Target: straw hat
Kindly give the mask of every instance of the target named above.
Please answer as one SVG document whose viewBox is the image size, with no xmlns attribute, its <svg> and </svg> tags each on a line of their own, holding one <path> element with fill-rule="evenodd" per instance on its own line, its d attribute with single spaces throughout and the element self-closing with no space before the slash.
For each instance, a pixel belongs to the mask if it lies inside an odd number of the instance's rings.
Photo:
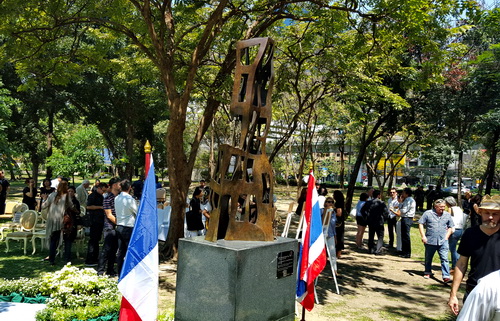
<svg viewBox="0 0 500 321">
<path fill-rule="evenodd" d="M 480 209 L 495 210 L 500 210 L 500 195 L 496 195 L 492 197 L 489 195 L 487 195 L 482 199 L 481 204 L 479 207 Z"/>
</svg>

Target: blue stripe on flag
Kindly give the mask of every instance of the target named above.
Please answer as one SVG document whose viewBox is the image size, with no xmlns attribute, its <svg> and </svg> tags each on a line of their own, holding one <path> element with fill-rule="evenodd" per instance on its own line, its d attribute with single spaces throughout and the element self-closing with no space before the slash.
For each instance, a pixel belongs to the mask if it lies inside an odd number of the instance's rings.
<svg viewBox="0 0 500 321">
<path fill-rule="evenodd" d="M 135 224 L 127 252 L 121 272 L 119 282 L 140 262 L 154 249 L 158 242 L 158 223 L 156 195 L 156 190 L 154 164 L 152 159 L 147 177 L 145 181 L 142 195 Z"/>
</svg>

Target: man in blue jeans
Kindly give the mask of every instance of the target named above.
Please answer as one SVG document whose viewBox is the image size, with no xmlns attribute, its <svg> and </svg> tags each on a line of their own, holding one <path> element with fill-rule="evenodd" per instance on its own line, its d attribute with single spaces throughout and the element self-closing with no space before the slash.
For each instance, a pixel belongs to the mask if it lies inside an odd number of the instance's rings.
<svg viewBox="0 0 500 321">
<path fill-rule="evenodd" d="M 423 214 L 419 221 L 419 230 L 422 241 L 425 247 L 425 265 L 424 278 L 428 279 L 432 274 L 432 263 L 433 257 L 436 251 L 438 252 L 440 258 L 443 282 L 447 283 L 451 283 L 448 257 L 449 249 L 448 240 L 453 231 L 454 223 L 451 215 L 445 211 L 446 202 L 442 199 L 439 199 L 434 202 L 434 208 L 423 213 Z"/>
</svg>

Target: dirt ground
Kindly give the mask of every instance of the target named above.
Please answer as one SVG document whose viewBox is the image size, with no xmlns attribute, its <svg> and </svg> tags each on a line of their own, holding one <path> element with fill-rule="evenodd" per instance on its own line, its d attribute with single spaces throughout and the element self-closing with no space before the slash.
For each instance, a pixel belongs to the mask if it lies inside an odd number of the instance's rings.
<svg viewBox="0 0 500 321">
<path fill-rule="evenodd" d="M 450 321 L 456 319 L 450 314 L 447 304 L 450 286 L 441 282 L 439 267 L 434 265 L 436 279 L 423 279 L 423 261 L 400 258 L 390 251 L 382 255 L 370 255 L 363 251 L 357 250 L 354 241 L 356 226 L 355 222 L 346 222 L 346 249 L 338 262 L 338 284 L 340 295 L 336 293 L 334 281 L 329 263 L 320 276 L 316 288 L 319 302 L 312 311 L 306 313 L 306 320 L 334 320 L 338 321 L 349 320 L 375 321 L 396 320 L 435 320 Z M 172 315 L 174 311 L 176 267 L 175 262 L 161 263 L 160 270 L 160 311 Z M 290 200 L 285 198 L 277 203 L 278 212 L 284 223 Z M 294 237 L 297 226 L 298 217 L 294 217 L 288 237 Z M 365 234 L 365 243 L 369 235 Z M 300 316 L 296 316 L 296 320 L 300 320 Z"/>
</svg>

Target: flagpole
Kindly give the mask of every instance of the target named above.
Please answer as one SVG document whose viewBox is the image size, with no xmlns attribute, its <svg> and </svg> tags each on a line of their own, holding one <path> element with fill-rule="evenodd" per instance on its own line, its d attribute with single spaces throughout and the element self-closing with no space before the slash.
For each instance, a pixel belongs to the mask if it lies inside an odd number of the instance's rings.
<svg viewBox="0 0 500 321">
<path fill-rule="evenodd" d="M 150 165 L 150 158 L 151 150 L 151 146 L 149 142 L 149 140 L 147 140 L 144 146 L 145 156 L 145 178 L 147 177 Z"/>
<path fill-rule="evenodd" d="M 302 304 L 302 316 L 300 321 L 306 321 L 305 316 L 305 311 L 306 311 L 304 306 Z M 310 178 L 311 173 L 313 173 L 313 163 L 311 160 L 309 167 L 309 180 Z"/>
<path fill-rule="evenodd" d="M 305 308 L 306 307 L 302 306 L 302 317 L 300 321 L 306 321 L 305 318 Z"/>
</svg>

